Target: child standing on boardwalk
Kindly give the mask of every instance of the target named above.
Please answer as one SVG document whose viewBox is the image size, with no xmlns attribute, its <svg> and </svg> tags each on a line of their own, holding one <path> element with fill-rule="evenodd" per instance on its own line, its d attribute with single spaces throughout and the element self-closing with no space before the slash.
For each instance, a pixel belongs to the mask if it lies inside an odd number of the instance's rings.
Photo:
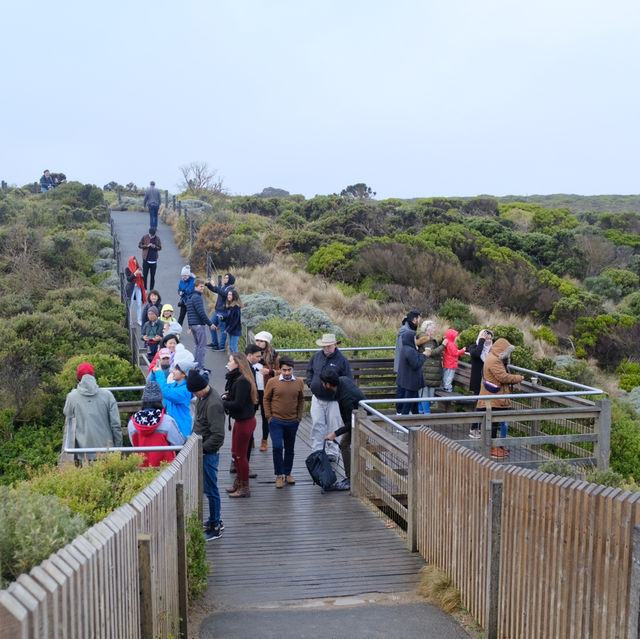
<svg viewBox="0 0 640 639">
<path fill-rule="evenodd" d="M 443 352 L 443 389 L 448 392 L 453 392 L 452 384 L 455 372 L 458 367 L 459 356 L 466 353 L 465 348 L 459 349 L 455 342 L 459 333 L 453 329 L 448 329 L 445 334 L 447 343 Z"/>
</svg>

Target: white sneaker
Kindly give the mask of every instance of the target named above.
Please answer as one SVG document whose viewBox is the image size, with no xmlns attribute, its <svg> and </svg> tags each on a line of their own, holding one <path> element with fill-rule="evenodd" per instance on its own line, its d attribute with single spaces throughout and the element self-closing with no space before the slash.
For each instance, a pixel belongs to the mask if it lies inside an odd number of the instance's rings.
<svg viewBox="0 0 640 639">
<path fill-rule="evenodd" d="M 480 439 L 481 437 L 481 433 L 479 429 L 471 429 L 469 432 L 469 437 L 473 439 Z"/>
</svg>

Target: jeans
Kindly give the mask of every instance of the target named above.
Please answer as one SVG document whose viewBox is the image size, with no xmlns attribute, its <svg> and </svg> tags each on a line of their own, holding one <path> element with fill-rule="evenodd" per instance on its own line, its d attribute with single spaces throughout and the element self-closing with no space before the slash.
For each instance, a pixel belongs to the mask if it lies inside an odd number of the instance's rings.
<svg viewBox="0 0 640 639">
<path fill-rule="evenodd" d="M 142 317 L 142 293 L 141 289 L 134 285 L 130 301 L 132 306 L 135 299 L 137 302 L 137 319 L 140 324 Z"/>
<path fill-rule="evenodd" d="M 195 344 L 194 353 L 194 359 L 200 368 L 205 368 L 206 338 L 206 330 L 205 325 L 195 325 L 190 327 Z"/>
<path fill-rule="evenodd" d="M 148 209 L 150 217 L 150 222 L 149 226 L 157 229 L 158 223 L 158 215 L 159 205 L 153 204 L 149 204 Z"/>
<path fill-rule="evenodd" d="M 419 404 L 416 402 L 412 403 L 404 403 L 400 404 L 400 415 L 419 414 Z M 397 390 L 397 394 L 401 399 L 408 398 L 417 398 L 419 391 L 417 390 L 411 390 L 400 387 L 399 386 Z"/>
<path fill-rule="evenodd" d="M 226 324 L 223 319 L 219 317 L 215 310 L 211 318 L 213 325 L 210 329 L 212 343 L 216 348 L 224 349 L 226 344 L 227 334 L 224 332 L 226 328 Z M 215 329 L 218 327 L 219 331 Z"/>
<path fill-rule="evenodd" d="M 247 452 L 253 432 L 256 426 L 256 421 L 255 416 L 245 420 L 236 420 L 233 426 L 232 437 L 232 445 L 231 452 L 236 465 L 238 479 L 245 481 L 249 481 L 249 462 L 247 458 Z"/>
<path fill-rule="evenodd" d="M 315 395 L 312 397 L 310 413 L 312 419 L 311 442 L 312 451 L 321 450 L 325 443 L 325 437 L 338 429 L 342 426 L 342 419 L 337 401 L 319 399 Z M 337 460 L 340 454 L 338 444 L 334 441 L 327 441 L 325 450 L 328 456 Z"/>
<path fill-rule="evenodd" d="M 421 397 L 435 397 L 435 387 L 425 386 L 420 390 L 419 395 Z M 431 414 L 431 402 L 420 402 L 418 405 L 418 409 L 420 414 Z"/>
<path fill-rule="evenodd" d="M 448 391 L 452 391 L 452 385 L 455 373 L 455 369 L 443 368 L 443 388 Z"/>
<path fill-rule="evenodd" d="M 291 475 L 294 457 L 294 448 L 296 436 L 299 424 L 297 420 L 287 422 L 274 417 L 269 421 L 269 430 L 271 434 L 272 444 L 272 451 L 275 475 Z"/>
<path fill-rule="evenodd" d="M 238 345 L 240 337 L 240 335 L 235 336 L 229 335 L 228 334 L 229 344 L 229 353 L 234 353 L 238 352 Z"/>
<path fill-rule="evenodd" d="M 220 494 L 217 485 L 217 477 L 219 461 L 219 453 L 213 454 L 203 454 L 203 491 L 209 502 L 209 515 L 208 524 L 215 526 L 219 525 L 221 507 Z"/>
<path fill-rule="evenodd" d="M 155 281 L 155 275 L 157 266 L 157 262 L 149 262 L 143 259 L 143 277 L 146 290 L 154 289 Z M 150 283 L 151 284 L 147 285 L 148 274 L 150 274 Z"/>
</svg>

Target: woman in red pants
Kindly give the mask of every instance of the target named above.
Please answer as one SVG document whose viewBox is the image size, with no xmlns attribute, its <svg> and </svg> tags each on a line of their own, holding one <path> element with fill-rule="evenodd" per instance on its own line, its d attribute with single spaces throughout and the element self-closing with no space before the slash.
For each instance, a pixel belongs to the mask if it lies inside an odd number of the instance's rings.
<svg viewBox="0 0 640 639">
<path fill-rule="evenodd" d="M 232 353 L 226 366 L 227 370 L 225 392 L 222 396 L 223 403 L 226 411 L 235 421 L 233 426 L 231 451 L 237 470 L 236 482 L 233 490 L 228 496 L 232 498 L 250 497 L 249 476 L 249 463 L 246 453 L 256 425 L 255 413 L 258 402 L 258 394 L 253 372 L 245 355 L 241 353 Z"/>
</svg>

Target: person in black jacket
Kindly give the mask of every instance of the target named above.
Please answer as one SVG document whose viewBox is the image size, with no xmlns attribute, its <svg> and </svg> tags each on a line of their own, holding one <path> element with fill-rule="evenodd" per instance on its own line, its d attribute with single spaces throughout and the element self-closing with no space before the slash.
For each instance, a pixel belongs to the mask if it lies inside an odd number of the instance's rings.
<svg viewBox="0 0 640 639">
<path fill-rule="evenodd" d="M 221 516 L 221 503 L 217 482 L 217 473 L 219 465 L 219 450 L 223 443 L 225 435 L 224 428 L 225 417 L 223 403 L 217 391 L 210 386 L 205 378 L 193 369 L 189 373 L 187 379 L 187 389 L 197 398 L 195 416 L 192 432 L 202 437 L 203 467 L 203 490 L 209 501 L 209 517 L 205 527 L 205 540 L 209 541 L 220 537 L 224 528 Z"/>
<path fill-rule="evenodd" d="M 397 398 L 418 398 L 420 389 L 424 387 L 424 378 L 422 368 L 427 356 L 423 353 L 419 353 L 416 344 L 415 333 L 411 332 L 406 332 L 401 337 L 402 349 L 401 347 L 396 383 L 398 388 L 397 393 Z M 413 414 L 419 414 L 419 409 L 418 402 L 413 403 L 400 403 L 400 414 L 407 415 L 411 412 Z"/>
<path fill-rule="evenodd" d="M 194 339 L 195 345 L 194 358 L 200 369 L 204 368 L 205 363 L 206 341 L 206 326 L 211 327 L 212 323 L 207 314 L 204 305 L 202 294 L 206 283 L 200 279 L 196 279 L 194 283 L 194 290 L 187 300 L 187 315 L 189 327 Z"/>
<path fill-rule="evenodd" d="M 237 486 L 228 496 L 232 498 L 250 497 L 249 476 L 250 469 L 247 454 L 249 443 L 256 426 L 255 414 L 258 402 L 258 394 L 254 374 L 245 354 L 241 353 L 232 353 L 226 366 L 229 371 L 226 376 L 225 392 L 222 396 L 225 411 L 235 420 L 232 433 L 232 445 L 231 450 L 237 472 L 236 478 Z"/>
<path fill-rule="evenodd" d="M 315 342 L 323 349 L 315 353 L 309 362 L 306 372 L 306 382 L 312 393 L 312 398 L 310 412 L 312 420 L 311 443 L 312 451 L 323 449 L 326 435 L 340 427 L 341 421 L 339 408 L 334 392 L 325 388 L 321 379 L 321 374 L 328 370 L 333 370 L 340 376 L 353 377 L 348 360 L 344 356 L 337 347 L 338 343 L 334 334 L 323 334 L 322 338 Z M 329 442 L 325 449 L 330 459 L 337 461 L 339 454 L 339 449 L 335 442 Z"/>
<path fill-rule="evenodd" d="M 235 278 L 230 272 L 222 276 L 218 275 L 218 282 L 216 287 L 211 279 L 206 283 L 206 287 L 211 291 L 217 294 L 214 312 L 211 318 L 211 342 L 208 346 L 217 351 L 224 351 L 226 343 L 227 335 L 225 331 L 226 327 L 225 321 L 223 315 L 226 309 L 228 291 L 234 290 Z M 219 334 L 217 328 L 219 329 Z"/>
<path fill-rule="evenodd" d="M 479 333 L 475 344 L 468 347 L 467 349 L 471 358 L 471 368 L 469 388 L 473 395 L 479 395 L 480 393 L 485 358 L 491 349 L 493 342 L 493 333 L 488 329 L 482 329 Z M 473 423 L 469 432 L 469 438 L 477 439 L 481 438 L 480 423 Z"/>
<path fill-rule="evenodd" d="M 158 257 L 158 253 L 162 248 L 161 240 L 156 234 L 156 227 L 149 227 L 149 233 L 143 236 L 140 241 L 138 247 L 142 249 L 143 265 L 143 277 L 145 284 L 145 288 L 154 289 L 155 283 L 155 276 Z M 150 273 L 150 282 L 147 287 L 148 278 Z"/>
<path fill-rule="evenodd" d="M 339 407 L 343 426 L 328 434 L 325 439 L 332 442 L 336 437 L 340 437 L 339 447 L 342 455 L 346 479 L 335 488 L 350 489 L 351 461 L 351 423 L 352 411 L 357 409 L 360 401 L 365 399 L 363 392 L 350 377 L 340 376 L 333 370 L 327 370 L 320 375 L 324 388 L 335 393 L 335 397 Z"/>
</svg>

